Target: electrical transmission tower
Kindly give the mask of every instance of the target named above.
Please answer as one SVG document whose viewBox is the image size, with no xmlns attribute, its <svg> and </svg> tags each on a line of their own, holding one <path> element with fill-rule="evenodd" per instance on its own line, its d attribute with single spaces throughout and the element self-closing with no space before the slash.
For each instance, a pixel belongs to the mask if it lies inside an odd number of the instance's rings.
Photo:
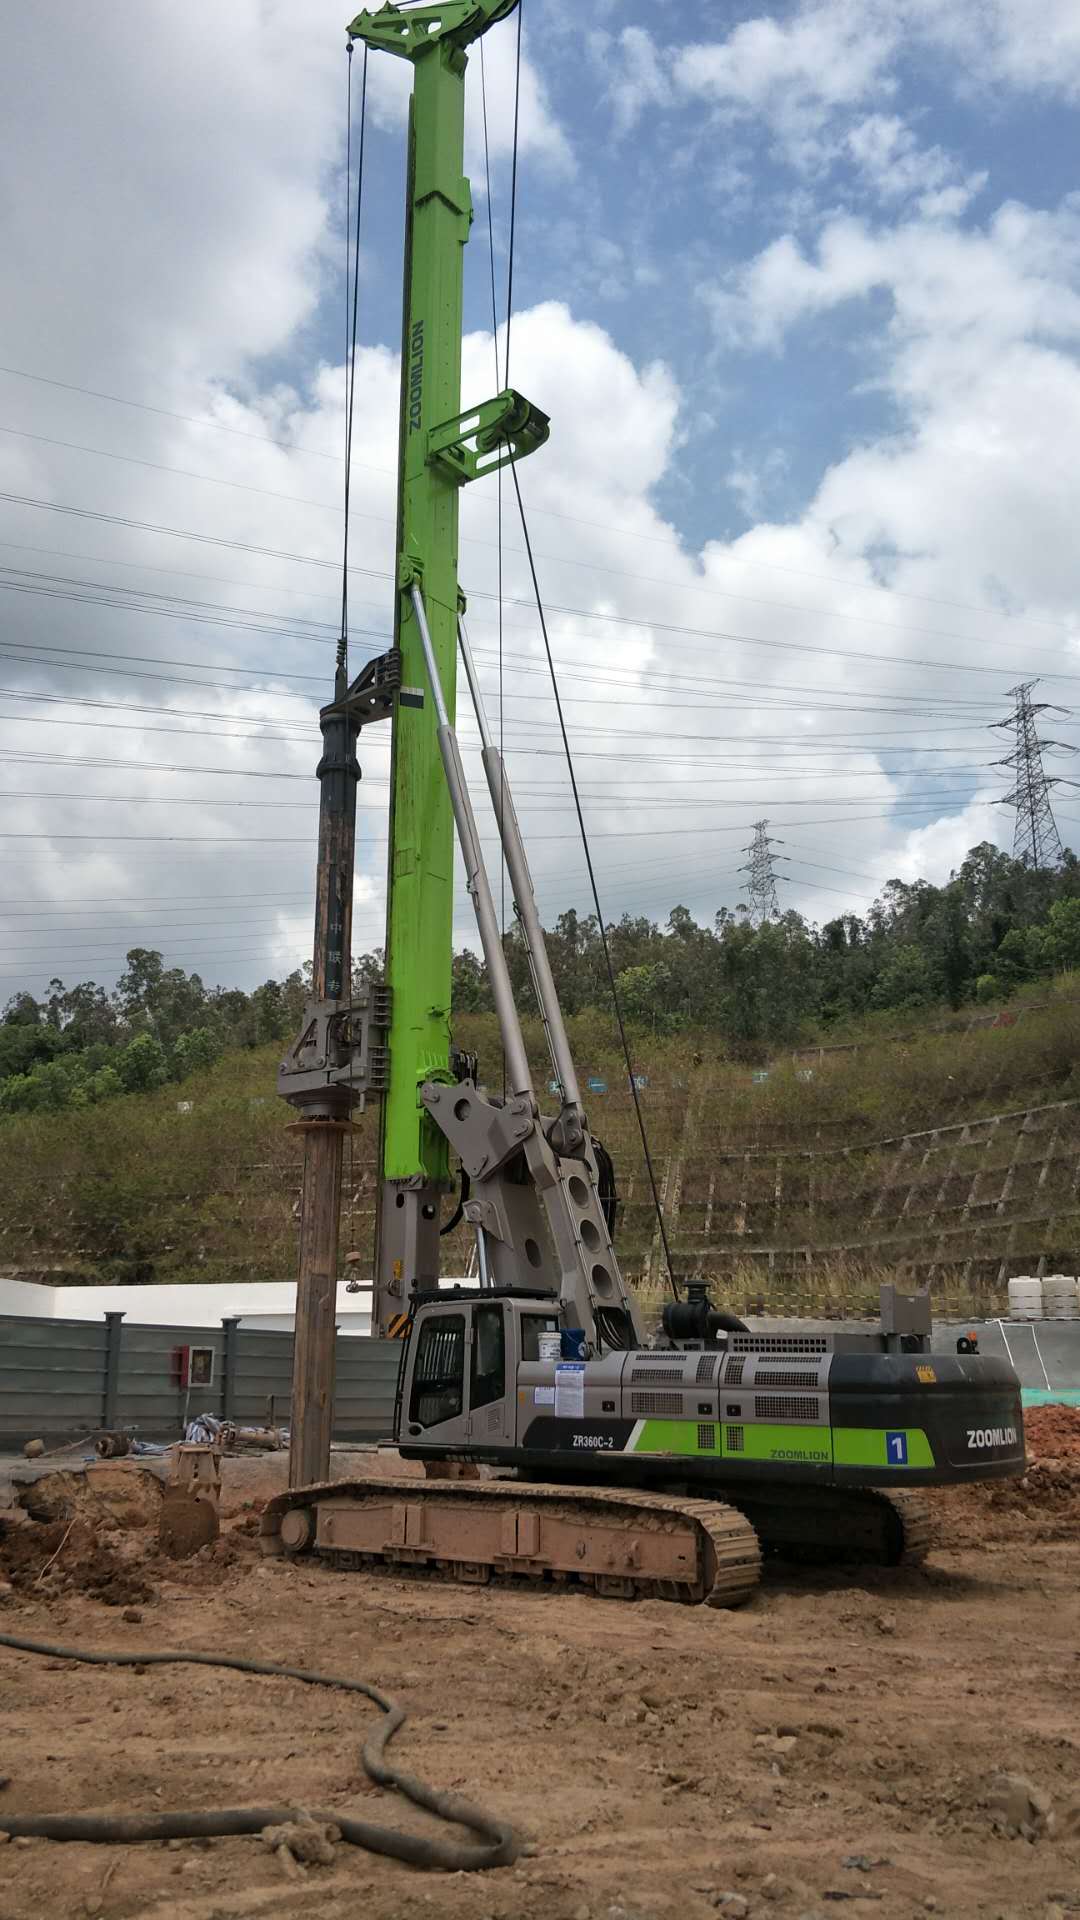
<svg viewBox="0 0 1080 1920">
<path fill-rule="evenodd" d="M 741 850 L 750 854 L 750 859 L 738 871 L 747 871 L 749 878 L 743 890 L 748 895 L 748 910 L 752 923 L 759 926 L 770 920 L 779 919 L 779 910 L 776 886 L 775 861 L 786 859 L 783 855 L 773 856 L 772 848 L 785 843 L 767 834 L 768 821 L 764 819 L 754 823 L 754 840 Z"/>
<path fill-rule="evenodd" d="M 1014 731 L 1015 745 L 1010 754 L 994 764 L 1009 767 L 1015 775 L 1015 785 L 1000 803 L 1015 808 L 1013 857 L 1034 869 L 1045 869 L 1062 863 L 1063 849 L 1051 806 L 1050 789 L 1060 781 L 1044 772 L 1043 750 L 1075 751 L 1068 743 L 1038 737 L 1036 715 L 1047 710 L 1065 714 L 1069 710 L 1030 699 L 1037 680 L 1021 683 L 1009 691 L 1016 704 L 1011 717 L 992 724 L 995 728 Z"/>
</svg>

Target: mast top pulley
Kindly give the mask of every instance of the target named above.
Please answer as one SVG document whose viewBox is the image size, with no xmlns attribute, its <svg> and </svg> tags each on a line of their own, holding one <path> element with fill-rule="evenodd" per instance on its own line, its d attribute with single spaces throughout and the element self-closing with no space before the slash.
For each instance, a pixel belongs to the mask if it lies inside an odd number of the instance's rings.
<svg viewBox="0 0 1080 1920">
<path fill-rule="evenodd" d="M 515 10 L 519 0 L 444 0 L 444 4 L 421 4 L 408 7 L 388 3 L 375 11 L 365 10 L 354 19 L 346 30 L 349 41 L 361 41 L 371 48 L 390 52 L 412 60 L 434 43 L 445 40 L 462 50 Z"/>
</svg>

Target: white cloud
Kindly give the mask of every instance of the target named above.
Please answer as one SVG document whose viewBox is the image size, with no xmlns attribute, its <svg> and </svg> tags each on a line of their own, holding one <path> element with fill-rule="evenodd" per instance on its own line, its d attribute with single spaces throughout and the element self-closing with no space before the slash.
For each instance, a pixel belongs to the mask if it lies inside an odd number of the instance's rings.
<svg viewBox="0 0 1080 1920">
<path fill-rule="evenodd" d="M 958 871 L 971 848 L 985 841 L 1002 843 L 1004 822 L 1007 829 L 1009 816 L 985 799 L 975 799 L 960 812 L 909 832 L 882 866 L 881 879 L 897 878 L 911 884 L 920 878 L 938 886 L 944 885 Z"/>
<path fill-rule="evenodd" d="M 1067 99 L 1080 98 L 1080 14 L 1073 0 L 1042 0 L 1036 16 L 1027 0 L 954 0 L 946 7 L 934 0 L 899 0 L 899 11 L 912 32 L 935 49 L 954 56 L 959 88 L 984 88 L 1002 84 L 1023 91 L 1045 92 Z"/>
<path fill-rule="evenodd" d="M 768 14 L 739 23 L 723 41 L 690 45 L 676 56 L 673 69 L 676 86 L 685 94 L 702 98 L 723 112 L 765 118 L 790 159 L 800 166 L 819 165 L 825 156 L 822 140 L 837 110 L 892 90 L 886 70 L 897 45 L 898 29 L 886 12 L 857 0 L 818 0 L 818 4 L 804 5 L 783 22 Z"/>
<path fill-rule="evenodd" d="M 785 23 L 767 14 L 738 24 L 722 42 L 691 44 L 675 60 L 675 79 L 682 88 L 719 104 L 729 104 L 748 109 L 801 112 L 805 109 L 861 100 L 880 83 L 883 68 L 896 46 L 896 34 L 873 20 L 878 10 L 851 0 L 818 0 L 817 4 L 803 5 Z"/>
<path fill-rule="evenodd" d="M 913 133 L 881 108 L 909 81 L 913 63 L 933 61 L 936 79 L 961 98 L 1011 92 L 1051 95 L 1070 101 L 1080 97 L 1080 11 L 1073 0 L 1046 0 L 1035 25 L 1029 0 L 870 0 L 801 0 L 790 11 L 767 13 L 737 23 L 721 38 L 687 45 L 672 56 L 671 71 L 677 94 L 704 101 L 724 119 L 748 119 L 767 128 L 778 153 L 797 170 L 815 175 L 853 158 L 866 184 L 886 197 L 948 191 L 947 210 L 954 210 L 964 183 L 953 178 L 957 163 L 937 146 L 919 152 Z"/>
<path fill-rule="evenodd" d="M 758 458 L 751 457 L 745 449 L 735 448 L 727 477 L 727 484 L 735 497 L 742 512 L 748 519 L 760 519 L 765 514 L 768 501 L 778 482 L 784 478 L 790 467 L 790 457 L 784 448 L 774 447 Z"/>
<path fill-rule="evenodd" d="M 918 196 L 920 210 L 930 218 L 957 217 L 986 183 L 986 173 L 974 174 L 965 179 L 956 159 L 939 146 L 921 147 L 913 130 L 897 115 L 876 113 L 866 116 L 849 129 L 846 138 L 846 150 L 862 178 L 881 201 L 895 203 Z"/>
<path fill-rule="evenodd" d="M 649 33 L 637 26 L 624 29 L 615 42 L 603 48 L 603 64 L 609 76 L 606 94 L 613 104 L 616 129 L 620 133 L 631 131 L 648 107 L 668 105 L 672 97 L 672 89 L 666 63 Z"/>
<path fill-rule="evenodd" d="M 901 338 L 954 339 L 977 334 L 987 343 L 1027 337 L 1071 341 L 1080 329 L 1080 197 L 1073 196 L 1049 214 L 1012 202 L 1000 207 L 985 228 L 964 230 L 920 217 L 892 228 L 872 228 L 862 221 L 845 216 L 826 222 L 812 254 L 787 233 L 706 293 L 719 329 L 728 341 L 776 346 L 795 323 L 884 288 L 894 305 L 895 333 Z"/>
</svg>

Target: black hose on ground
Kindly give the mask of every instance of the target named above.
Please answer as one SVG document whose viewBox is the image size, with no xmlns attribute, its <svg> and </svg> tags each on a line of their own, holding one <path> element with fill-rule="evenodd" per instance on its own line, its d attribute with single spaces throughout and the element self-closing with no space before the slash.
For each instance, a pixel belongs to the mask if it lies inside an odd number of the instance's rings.
<svg viewBox="0 0 1080 1920">
<path fill-rule="evenodd" d="M 193 1664 L 291 1680 L 358 1693 L 376 1704 L 384 1717 L 360 1750 L 367 1775 L 378 1785 L 396 1790 L 413 1804 L 478 1836 L 477 1845 L 462 1845 L 433 1836 L 409 1833 L 349 1818 L 337 1811 L 324 1812 L 285 1806 L 220 1809 L 215 1811 L 102 1814 L 0 1815 L 0 1830 L 14 1837 L 41 1837 L 59 1841 L 123 1843 L 254 1834 L 266 1827 L 304 1819 L 334 1825 L 349 1844 L 403 1861 L 414 1867 L 451 1872 L 478 1870 L 511 1864 L 522 1850 L 522 1839 L 508 1826 L 457 1794 L 441 1791 L 390 1764 L 385 1750 L 408 1718 L 401 1706 L 364 1681 L 333 1677 L 302 1669 L 225 1655 L 184 1651 L 116 1652 L 90 1651 L 0 1634 L 0 1646 L 41 1656 L 97 1665 L 144 1667 L 171 1664 Z"/>
</svg>

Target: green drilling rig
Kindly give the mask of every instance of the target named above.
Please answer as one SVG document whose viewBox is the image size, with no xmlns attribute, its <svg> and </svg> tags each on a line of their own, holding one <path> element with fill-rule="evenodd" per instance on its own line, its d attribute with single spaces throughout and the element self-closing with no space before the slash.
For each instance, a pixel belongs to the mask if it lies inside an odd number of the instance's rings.
<svg viewBox="0 0 1080 1920">
<path fill-rule="evenodd" d="M 929 1537 L 920 1486 L 1017 1474 L 1025 1463 L 1017 1376 L 965 1337 L 952 1353 L 932 1351 L 929 1300 L 883 1289 L 881 1323 L 874 1332 L 754 1331 L 714 1305 L 699 1282 L 671 1301 L 652 1345 L 615 1254 L 612 1170 L 590 1127 L 547 954 L 506 768 L 492 737 L 469 644 L 458 572 L 458 506 L 462 487 L 543 447 L 549 419 L 516 390 L 461 411 L 463 256 L 473 213 L 463 166 L 465 74 L 472 43 L 514 12 L 518 0 L 444 0 L 444 4 L 387 4 L 352 21 L 349 40 L 413 66 L 408 138 L 394 645 L 350 682 L 343 667 L 324 712 L 313 989 L 302 1032 L 282 1063 L 278 1089 L 296 1112 L 304 1153 L 289 1490 L 266 1509 L 262 1537 L 266 1552 L 319 1555 L 346 1566 L 407 1565 L 480 1582 L 508 1576 L 586 1584 L 599 1593 L 739 1604 L 755 1589 L 763 1550 L 856 1555 L 894 1564 L 923 1554 Z M 380 1164 L 372 1332 L 399 1342 L 396 1438 L 402 1456 L 424 1462 L 431 1479 L 328 1481 L 343 1143 L 359 1107 L 380 1101 Z M 558 1110 L 544 1114 L 532 1077 L 455 730 L 458 657 L 478 724 L 484 768 L 548 1048 Z M 369 725 L 392 727 L 385 981 L 352 992 L 350 950 L 358 744 Z M 455 832 L 501 1030 L 506 1084 L 498 1094 L 483 1086 L 476 1060 L 453 1048 L 450 1005 Z M 479 1286 L 440 1285 L 440 1218 L 453 1188 L 451 1157 L 461 1168 L 464 1215 L 476 1235 Z M 453 1478 L 488 1466 L 501 1478 Z"/>
</svg>

